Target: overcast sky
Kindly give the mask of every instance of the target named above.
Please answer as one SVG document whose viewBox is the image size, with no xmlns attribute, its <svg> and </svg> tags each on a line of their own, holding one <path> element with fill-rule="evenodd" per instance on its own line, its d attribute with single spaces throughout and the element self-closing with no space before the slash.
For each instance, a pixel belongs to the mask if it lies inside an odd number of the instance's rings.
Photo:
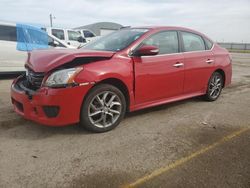
<svg viewBox="0 0 250 188">
<path fill-rule="evenodd" d="M 94 0 L 7 0 L 0 0 L 0 20 L 16 22 L 23 22 L 39 24 L 49 26 L 49 14 L 51 13 L 57 18 L 53 20 L 54 26 L 71 28 L 89 24 L 96 22 L 105 21 L 116 22 L 127 26 L 162 25 L 183 26 L 193 28 L 206 34 L 215 41 L 236 42 L 250 42 L 250 0 L 176 0 Z"/>
</svg>

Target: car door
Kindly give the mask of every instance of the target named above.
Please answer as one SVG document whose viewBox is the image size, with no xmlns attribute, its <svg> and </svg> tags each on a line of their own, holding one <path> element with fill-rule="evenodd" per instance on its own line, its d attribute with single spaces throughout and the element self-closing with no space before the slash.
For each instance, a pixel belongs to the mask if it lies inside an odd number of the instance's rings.
<svg viewBox="0 0 250 188">
<path fill-rule="evenodd" d="M 213 70 L 214 64 L 213 52 L 211 50 L 207 49 L 204 41 L 203 37 L 197 34 L 189 32 L 185 32 L 181 31 L 181 37 L 183 41 L 184 60 L 185 68 L 184 89 L 184 93 L 187 94 L 198 92 L 204 92 L 207 86 L 208 81 L 211 75 Z"/>
<path fill-rule="evenodd" d="M 183 55 L 179 51 L 178 33 L 175 31 L 165 31 L 154 34 L 148 38 L 143 41 L 141 45 L 151 45 L 159 47 L 159 54 L 154 56 L 149 56 L 133 57 L 135 69 L 135 100 L 137 104 L 173 97 L 182 94 L 183 90 L 184 72 L 183 59 L 184 61 Z"/>
</svg>

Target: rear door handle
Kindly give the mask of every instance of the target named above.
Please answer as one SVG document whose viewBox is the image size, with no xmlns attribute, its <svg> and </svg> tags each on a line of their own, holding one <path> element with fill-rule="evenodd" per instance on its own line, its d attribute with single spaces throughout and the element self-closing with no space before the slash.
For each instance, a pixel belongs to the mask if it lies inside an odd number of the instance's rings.
<svg viewBox="0 0 250 188">
<path fill-rule="evenodd" d="M 209 59 L 205 62 L 209 64 L 210 64 L 214 62 L 214 60 L 210 59 Z"/>
<path fill-rule="evenodd" d="M 178 68 L 184 66 L 184 64 L 182 63 L 177 63 L 172 66 Z"/>
</svg>

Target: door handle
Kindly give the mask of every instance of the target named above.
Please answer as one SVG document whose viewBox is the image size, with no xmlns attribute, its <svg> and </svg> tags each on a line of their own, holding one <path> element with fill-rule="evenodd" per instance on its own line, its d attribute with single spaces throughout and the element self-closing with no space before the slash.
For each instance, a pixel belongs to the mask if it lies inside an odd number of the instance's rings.
<svg viewBox="0 0 250 188">
<path fill-rule="evenodd" d="M 214 62 L 214 60 L 210 59 L 209 59 L 205 62 L 209 64 Z"/>
<path fill-rule="evenodd" d="M 178 68 L 184 66 L 184 64 L 182 63 L 177 63 L 172 66 Z"/>
</svg>

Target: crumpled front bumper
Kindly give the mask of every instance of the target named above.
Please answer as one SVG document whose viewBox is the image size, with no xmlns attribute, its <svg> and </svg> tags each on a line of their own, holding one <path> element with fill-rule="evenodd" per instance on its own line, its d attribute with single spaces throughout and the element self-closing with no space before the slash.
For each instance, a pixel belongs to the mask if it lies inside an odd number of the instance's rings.
<svg viewBox="0 0 250 188">
<path fill-rule="evenodd" d="M 14 80 L 11 86 L 11 97 L 12 103 L 14 107 L 15 112 L 19 114 L 25 118 L 36 122 L 42 124 L 52 126 L 62 126 L 77 123 L 80 121 L 80 116 L 81 108 L 83 101 L 84 97 L 92 86 L 90 85 L 78 86 L 66 88 L 51 88 L 43 87 L 35 91 L 28 88 L 24 86 L 23 81 L 26 79 L 25 76 L 21 76 Z"/>
</svg>

